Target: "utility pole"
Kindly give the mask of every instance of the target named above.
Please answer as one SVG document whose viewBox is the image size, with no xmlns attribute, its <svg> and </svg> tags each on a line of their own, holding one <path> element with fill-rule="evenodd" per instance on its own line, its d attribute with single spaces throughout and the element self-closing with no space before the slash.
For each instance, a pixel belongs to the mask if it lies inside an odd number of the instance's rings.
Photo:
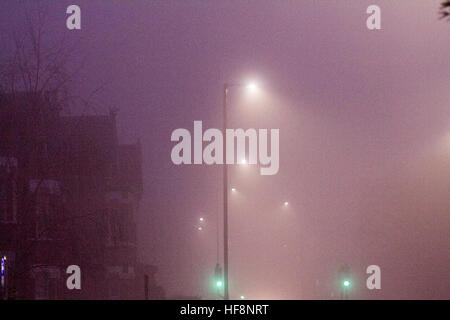
<svg viewBox="0 0 450 320">
<path fill-rule="evenodd" d="M 253 82 L 247 86 L 241 83 L 225 83 L 223 89 L 223 198 L 224 202 L 223 213 L 223 219 L 224 227 L 223 231 L 224 237 L 224 279 L 223 283 L 224 287 L 224 300 L 229 300 L 229 283 L 228 279 L 229 274 L 228 257 L 228 191 L 228 170 L 226 149 L 227 143 L 227 137 L 226 133 L 227 125 L 227 98 L 228 90 L 233 87 L 237 87 L 239 88 L 246 87 L 253 91 L 257 87 Z"/>
</svg>

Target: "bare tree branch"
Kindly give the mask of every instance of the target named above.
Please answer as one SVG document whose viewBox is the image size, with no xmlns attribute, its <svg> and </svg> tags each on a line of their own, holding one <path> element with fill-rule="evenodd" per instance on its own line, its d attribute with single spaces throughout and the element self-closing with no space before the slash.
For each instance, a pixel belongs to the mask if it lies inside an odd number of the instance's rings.
<svg viewBox="0 0 450 320">
<path fill-rule="evenodd" d="M 450 22 L 450 0 L 446 0 L 444 1 L 443 1 L 440 7 L 440 19 L 448 19 Z"/>
</svg>

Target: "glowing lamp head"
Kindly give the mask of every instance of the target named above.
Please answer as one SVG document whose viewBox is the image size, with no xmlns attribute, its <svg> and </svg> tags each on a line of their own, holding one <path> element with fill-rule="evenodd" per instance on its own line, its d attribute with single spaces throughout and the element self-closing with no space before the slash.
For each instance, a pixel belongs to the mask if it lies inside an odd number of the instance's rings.
<svg viewBox="0 0 450 320">
<path fill-rule="evenodd" d="M 216 281 L 216 287 L 221 288 L 223 286 L 223 282 L 221 280 L 217 280 L 219 281 Z"/>
<path fill-rule="evenodd" d="M 343 282 L 343 286 L 345 287 L 349 287 L 350 285 L 350 281 L 346 280 Z"/>
<path fill-rule="evenodd" d="M 246 86 L 247 90 L 251 93 L 254 93 L 258 91 L 259 87 L 258 87 L 257 83 L 253 82 L 251 82 Z"/>
<path fill-rule="evenodd" d="M 285 208 L 286 207 L 290 204 L 286 201 L 284 203 Z"/>
</svg>

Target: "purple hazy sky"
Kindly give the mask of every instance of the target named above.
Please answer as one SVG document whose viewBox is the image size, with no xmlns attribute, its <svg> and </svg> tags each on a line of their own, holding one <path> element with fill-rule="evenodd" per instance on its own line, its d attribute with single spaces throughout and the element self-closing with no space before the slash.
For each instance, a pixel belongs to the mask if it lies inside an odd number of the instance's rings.
<svg viewBox="0 0 450 320">
<path fill-rule="evenodd" d="M 193 131 L 193 120 L 202 120 L 204 128 L 220 128 L 222 119 L 222 86 L 224 82 L 257 79 L 264 87 L 264 95 L 258 103 L 247 103 L 239 90 L 230 93 L 229 128 L 280 128 L 280 170 L 276 176 L 260 176 L 256 168 L 231 167 L 228 180 L 238 191 L 230 197 L 230 288 L 232 297 L 265 298 L 271 299 L 332 298 L 338 267 L 348 263 L 354 275 L 355 287 L 353 297 L 374 299 L 431 298 L 450 299 L 449 273 L 450 111 L 450 23 L 438 19 L 439 1 L 408 0 L 332 1 L 212 1 L 93 1 L 72 0 L 68 1 L 44 1 L 48 20 L 48 36 L 54 39 L 61 34 L 80 43 L 75 53 L 85 60 L 76 91 L 86 94 L 103 83 L 104 87 L 97 95 L 98 113 L 107 113 L 109 108 L 118 108 L 119 136 L 122 142 L 134 142 L 140 137 L 143 151 L 144 196 L 137 221 L 140 253 L 144 260 L 159 267 L 158 279 L 170 296 L 181 294 L 208 297 L 216 259 L 217 216 L 222 209 L 221 166 L 174 166 L 170 160 L 171 132 L 178 127 Z M 0 22 L 2 34 L 20 24 L 22 1 L 0 1 Z M 65 7 L 77 3 L 82 9 L 82 31 L 68 31 L 65 27 Z M 365 268 L 372 264 L 380 265 L 382 273 L 382 290 L 370 291 L 365 288 Z M 369 31 L 366 27 L 366 7 L 377 3 L 382 9 L 382 31 Z M 207 220 L 201 233 L 196 228 L 200 216 Z M 283 207 L 283 201 L 289 201 L 288 209 Z"/>
</svg>

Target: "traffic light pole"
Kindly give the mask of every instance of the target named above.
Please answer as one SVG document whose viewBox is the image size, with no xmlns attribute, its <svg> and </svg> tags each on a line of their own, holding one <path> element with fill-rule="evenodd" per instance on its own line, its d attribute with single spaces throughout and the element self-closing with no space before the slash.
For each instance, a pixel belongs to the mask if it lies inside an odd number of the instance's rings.
<svg viewBox="0 0 450 320">
<path fill-rule="evenodd" d="M 223 223 L 224 231 L 223 229 L 224 241 L 224 300 L 229 300 L 229 293 L 228 270 L 228 176 L 226 158 L 226 143 L 227 113 L 227 100 L 228 84 L 225 84 L 223 90 L 224 90 L 223 95 L 223 198 L 224 202 L 223 213 Z"/>
</svg>

